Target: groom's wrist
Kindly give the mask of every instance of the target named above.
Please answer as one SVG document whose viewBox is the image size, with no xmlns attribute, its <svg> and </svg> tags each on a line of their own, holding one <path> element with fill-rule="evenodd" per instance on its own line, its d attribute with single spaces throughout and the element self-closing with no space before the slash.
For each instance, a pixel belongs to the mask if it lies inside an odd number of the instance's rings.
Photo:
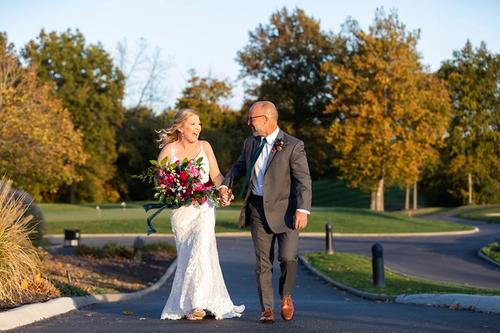
<svg viewBox="0 0 500 333">
<path fill-rule="evenodd" d="M 303 209 L 297 209 L 295 210 L 303 213 L 304 213 L 308 215 L 310 215 L 310 211 Z"/>
</svg>

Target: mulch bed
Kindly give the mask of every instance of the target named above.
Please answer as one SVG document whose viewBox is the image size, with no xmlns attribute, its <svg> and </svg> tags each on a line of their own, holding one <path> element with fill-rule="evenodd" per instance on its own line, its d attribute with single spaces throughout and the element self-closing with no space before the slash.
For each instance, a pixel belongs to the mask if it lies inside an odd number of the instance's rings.
<svg viewBox="0 0 500 333">
<path fill-rule="evenodd" d="M 138 291 L 151 286 L 161 278 L 174 258 L 174 255 L 161 252 L 144 255 L 141 260 L 118 257 L 97 258 L 89 256 L 79 256 L 73 255 L 71 250 L 61 251 L 50 249 L 49 252 L 41 251 L 44 265 L 44 275 L 59 291 L 59 295 L 55 294 L 49 295 L 36 295 L 32 298 L 24 301 L 19 305 L 39 302 L 62 296 L 79 296 L 83 295 L 128 292 Z M 4 311 L 14 307 L 14 306 L 0 302 L 0 311 Z"/>
<path fill-rule="evenodd" d="M 161 253 L 144 255 L 141 260 L 124 258 L 119 256 L 102 258 L 97 258 L 89 256 L 62 255 L 60 254 L 49 254 L 45 260 L 49 262 L 50 266 L 48 267 L 49 279 L 58 283 L 66 283 L 82 289 L 91 294 L 113 292 L 131 292 L 143 289 L 153 284 L 160 279 L 173 259 L 172 255 Z"/>
</svg>

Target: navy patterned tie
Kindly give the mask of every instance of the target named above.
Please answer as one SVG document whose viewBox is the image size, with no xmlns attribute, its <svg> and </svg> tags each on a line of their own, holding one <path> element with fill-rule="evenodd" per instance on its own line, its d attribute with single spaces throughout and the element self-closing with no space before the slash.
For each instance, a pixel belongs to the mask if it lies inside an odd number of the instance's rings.
<svg viewBox="0 0 500 333">
<path fill-rule="evenodd" d="M 257 150 L 256 150 L 252 156 L 249 166 L 246 171 L 245 177 L 244 177 L 242 185 L 240 192 L 240 198 L 244 198 L 250 177 L 255 164 L 265 145 L 267 143 L 266 138 L 263 138 L 263 139 Z"/>
</svg>

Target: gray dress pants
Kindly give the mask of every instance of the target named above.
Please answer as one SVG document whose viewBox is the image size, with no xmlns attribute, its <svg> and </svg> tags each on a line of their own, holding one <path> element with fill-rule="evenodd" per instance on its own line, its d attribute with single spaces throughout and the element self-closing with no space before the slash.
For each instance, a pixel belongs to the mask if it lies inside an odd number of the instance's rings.
<svg viewBox="0 0 500 333">
<path fill-rule="evenodd" d="M 266 309 L 274 309 L 274 295 L 272 283 L 273 264 L 275 252 L 274 249 L 275 239 L 278 243 L 278 260 L 280 264 L 281 272 L 279 283 L 279 293 L 281 297 L 291 295 L 295 280 L 297 263 L 297 257 L 298 231 L 289 229 L 287 232 L 275 234 L 271 230 L 265 217 L 262 197 L 251 195 L 246 208 L 246 213 L 251 222 L 251 233 L 254 245 L 256 258 L 256 274 L 259 297 L 262 311 Z"/>
</svg>

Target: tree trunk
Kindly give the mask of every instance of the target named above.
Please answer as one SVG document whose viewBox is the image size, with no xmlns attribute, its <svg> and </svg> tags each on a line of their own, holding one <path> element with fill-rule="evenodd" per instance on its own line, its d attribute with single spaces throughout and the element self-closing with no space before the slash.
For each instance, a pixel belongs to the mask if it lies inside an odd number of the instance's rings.
<svg viewBox="0 0 500 333">
<path fill-rule="evenodd" d="M 376 207 L 376 193 L 377 192 L 373 191 L 369 194 L 371 194 L 370 203 L 370 209 L 374 211 Z"/>
<path fill-rule="evenodd" d="M 405 210 L 408 211 L 410 210 L 410 186 L 408 185 L 406 185 L 405 196 Z"/>
<path fill-rule="evenodd" d="M 75 204 L 76 202 L 76 184 L 72 184 L 70 187 L 70 202 L 71 204 Z"/>
<path fill-rule="evenodd" d="M 375 211 L 384 211 L 384 180 L 383 178 L 378 181 L 378 183 L 376 192 L 375 205 Z"/>
<path fill-rule="evenodd" d="M 418 207 L 417 202 L 417 182 L 414 183 L 413 194 L 413 210 L 417 210 Z"/>
<path fill-rule="evenodd" d="M 468 175 L 468 183 L 469 195 L 469 199 L 468 201 L 469 205 L 473 204 L 472 189 L 472 175 L 470 172 Z"/>
</svg>

